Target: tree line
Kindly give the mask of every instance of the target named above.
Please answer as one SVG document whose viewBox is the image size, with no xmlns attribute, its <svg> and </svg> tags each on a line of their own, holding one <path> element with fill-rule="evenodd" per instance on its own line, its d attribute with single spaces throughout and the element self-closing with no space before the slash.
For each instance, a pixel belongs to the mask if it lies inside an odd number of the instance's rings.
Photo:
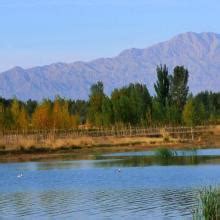
<svg viewBox="0 0 220 220">
<path fill-rule="evenodd" d="M 192 126 L 209 123 L 218 123 L 220 119 L 220 92 L 217 93 L 205 91 L 193 96 L 189 91 L 188 83 L 189 75 L 188 70 L 183 66 L 176 66 L 170 74 L 166 65 L 161 65 L 156 67 L 157 77 L 157 82 L 154 84 L 155 94 L 151 96 L 146 85 L 138 83 L 132 83 L 127 86 L 113 90 L 110 96 L 106 95 L 104 91 L 104 86 L 102 82 L 98 82 L 91 86 L 89 98 L 87 101 L 83 100 L 77 100 L 65 99 L 58 96 L 53 100 L 46 99 L 40 102 L 29 100 L 25 102 L 15 99 L 8 99 L 0 98 L 0 130 L 10 130 L 15 129 L 19 130 L 38 129 L 67 129 L 76 128 L 80 125 L 86 125 L 92 127 L 107 127 L 124 125 L 139 126 L 162 126 L 185 125 Z"/>
</svg>

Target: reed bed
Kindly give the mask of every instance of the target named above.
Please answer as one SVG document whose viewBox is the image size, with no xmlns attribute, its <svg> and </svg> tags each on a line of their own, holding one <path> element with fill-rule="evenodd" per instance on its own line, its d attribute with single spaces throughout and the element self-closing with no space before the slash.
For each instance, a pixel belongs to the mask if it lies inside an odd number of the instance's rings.
<svg viewBox="0 0 220 220">
<path fill-rule="evenodd" d="M 216 187 L 208 186 L 210 187 L 206 187 L 201 190 L 200 190 L 198 198 L 198 206 L 196 209 L 193 214 L 193 219 L 197 220 L 201 219 L 208 220 L 216 220 L 220 219 L 220 189 Z"/>
</svg>

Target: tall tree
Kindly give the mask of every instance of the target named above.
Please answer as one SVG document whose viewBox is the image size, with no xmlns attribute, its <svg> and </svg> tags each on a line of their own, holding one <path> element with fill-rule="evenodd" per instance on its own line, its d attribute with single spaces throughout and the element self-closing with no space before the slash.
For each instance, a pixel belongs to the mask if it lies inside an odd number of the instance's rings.
<svg viewBox="0 0 220 220">
<path fill-rule="evenodd" d="M 108 127 L 109 126 L 113 123 L 113 109 L 111 99 L 109 97 L 105 96 L 102 103 L 102 117 L 103 125 Z"/>
<path fill-rule="evenodd" d="M 167 123 L 167 110 L 169 102 L 169 91 L 170 85 L 168 69 L 166 65 L 159 65 L 161 66 L 157 66 L 156 70 L 157 74 L 157 80 L 154 86 L 156 94 L 156 96 L 153 100 L 152 111 L 152 118 L 155 124 L 162 124 Z"/>
<path fill-rule="evenodd" d="M 103 101 L 105 96 L 104 92 L 104 88 L 103 83 L 99 81 L 95 84 L 91 86 L 89 99 L 88 114 L 88 119 L 90 123 L 97 126 L 101 126 L 103 124 L 102 119 L 102 109 Z"/>
<path fill-rule="evenodd" d="M 53 127 L 57 129 L 63 128 L 63 121 L 66 120 L 62 118 L 62 101 L 60 97 L 56 97 L 53 104 L 52 115 L 52 119 Z"/>
<path fill-rule="evenodd" d="M 168 69 L 166 65 L 159 65 L 161 66 L 157 66 L 156 73 L 157 71 L 157 81 L 154 85 L 155 90 L 156 94 L 157 100 L 161 105 L 165 107 L 168 101 L 169 95 L 169 80 Z"/>
<path fill-rule="evenodd" d="M 26 105 L 25 103 L 27 114 L 28 112 L 29 117 L 31 117 L 36 108 L 38 104 L 37 101 L 34 101 L 30 99 L 26 102 Z"/>
<path fill-rule="evenodd" d="M 188 70 L 183 67 L 185 66 L 176 66 L 174 69 L 173 74 L 174 75 L 170 76 L 170 92 L 171 104 L 176 106 L 179 111 L 182 112 L 183 109 L 186 102 L 189 89 L 188 85 L 188 76 L 189 78 Z"/>
<path fill-rule="evenodd" d="M 125 87 L 121 89 L 116 89 L 112 92 L 111 97 L 113 108 L 114 120 L 116 124 L 121 123 L 132 123 L 133 118 L 132 117 L 132 113 L 131 106 L 128 95 L 126 95 Z"/>
<path fill-rule="evenodd" d="M 11 110 L 13 123 L 13 127 L 14 129 L 18 129 L 19 128 L 18 121 L 20 110 L 20 104 L 19 102 L 15 97 L 12 102 L 10 110 Z"/>
<path fill-rule="evenodd" d="M 0 130 L 6 129 L 5 128 L 5 109 L 4 104 L 0 102 Z"/>
</svg>

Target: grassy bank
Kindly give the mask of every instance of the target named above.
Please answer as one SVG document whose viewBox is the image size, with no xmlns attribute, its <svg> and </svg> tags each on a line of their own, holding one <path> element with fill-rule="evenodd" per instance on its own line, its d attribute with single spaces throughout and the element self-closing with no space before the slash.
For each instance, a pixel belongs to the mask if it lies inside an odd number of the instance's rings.
<svg viewBox="0 0 220 220">
<path fill-rule="evenodd" d="M 133 151 L 153 149 L 159 147 L 175 148 L 194 147 L 220 147 L 220 126 L 215 126 L 210 132 L 203 135 L 198 135 L 193 138 L 195 139 L 183 139 L 166 134 L 154 137 L 132 136 L 108 136 L 96 137 L 88 136 L 76 137 L 54 138 L 53 136 L 49 136 L 43 139 L 38 139 L 33 135 L 26 136 L 22 135 L 16 136 L 16 142 L 11 142 L 7 145 L 3 145 L 0 139 L 0 161 L 16 161 L 35 160 L 55 158 L 60 157 L 69 158 L 84 158 L 99 153 L 112 152 Z"/>
</svg>

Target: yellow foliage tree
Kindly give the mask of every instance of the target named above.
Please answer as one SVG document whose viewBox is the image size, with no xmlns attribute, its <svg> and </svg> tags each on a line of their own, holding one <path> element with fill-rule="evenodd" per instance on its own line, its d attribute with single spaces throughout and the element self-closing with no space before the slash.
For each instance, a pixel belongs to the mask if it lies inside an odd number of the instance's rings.
<svg viewBox="0 0 220 220">
<path fill-rule="evenodd" d="M 53 112 L 52 116 L 53 120 L 53 127 L 56 129 L 65 129 L 76 128 L 79 124 L 79 116 L 77 115 L 70 115 L 69 110 L 69 105 L 67 101 L 57 97 L 54 102 L 53 108 Z"/>
<path fill-rule="evenodd" d="M 80 123 L 80 119 L 79 115 L 75 114 L 77 115 L 71 115 L 70 118 L 70 128 L 77 128 L 78 127 Z"/>
<path fill-rule="evenodd" d="M 53 120 L 53 127 L 57 129 L 68 129 L 69 127 L 70 117 L 68 109 L 68 103 L 64 100 L 60 99 L 62 98 L 57 97 L 54 102 L 53 108 L 53 112 L 52 116 Z"/>
<path fill-rule="evenodd" d="M 38 106 L 33 114 L 32 119 L 32 124 L 33 128 L 40 129 L 49 129 L 53 127 L 52 115 L 52 111 L 51 102 L 47 100 L 45 100 L 39 105 Z"/>
<path fill-rule="evenodd" d="M 13 128 L 15 129 L 19 129 L 18 121 L 20 110 L 20 105 L 17 99 L 15 97 L 12 102 L 10 110 L 11 110 L 12 117 L 13 123 Z"/>
<path fill-rule="evenodd" d="M 3 130 L 4 128 L 4 121 L 5 117 L 3 116 L 5 116 L 4 111 L 4 107 L 2 103 L 0 103 L 0 129 Z"/>
<path fill-rule="evenodd" d="M 27 130 L 29 126 L 29 120 L 28 115 L 24 107 L 21 107 L 17 120 L 17 124 L 18 128 L 23 130 Z"/>
</svg>

